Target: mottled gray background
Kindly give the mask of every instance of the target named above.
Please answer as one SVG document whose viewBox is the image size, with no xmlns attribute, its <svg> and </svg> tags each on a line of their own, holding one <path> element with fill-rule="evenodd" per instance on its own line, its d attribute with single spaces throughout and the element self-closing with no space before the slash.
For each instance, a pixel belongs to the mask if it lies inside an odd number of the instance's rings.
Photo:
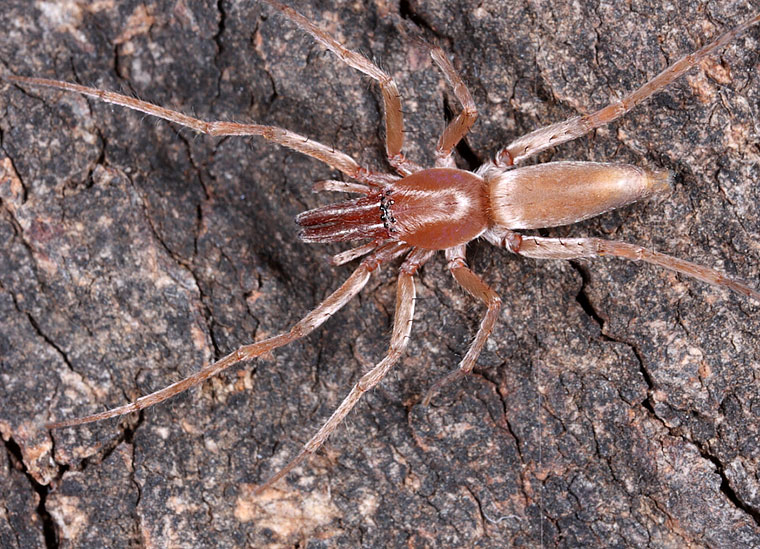
<svg viewBox="0 0 760 549">
<path fill-rule="evenodd" d="M 345 278 L 352 267 L 332 268 L 325 260 L 342 247 L 301 244 L 293 220 L 296 213 L 335 198 L 310 193 L 311 181 L 334 176 L 330 168 L 258 139 L 214 139 L 74 95 L 2 84 L 0 98 L 0 428 L 5 450 L 0 464 L 0 544 L 4 547 L 261 547 L 760 546 L 760 349 L 760 306 L 742 297 L 647 266 L 620 261 L 534 262 L 477 242 L 467 248 L 472 267 L 504 297 L 504 312 L 474 375 L 442 392 L 427 409 L 418 400 L 432 382 L 456 365 L 477 329 L 483 309 L 455 285 L 440 256 L 422 270 L 410 352 L 377 390 L 369 394 L 321 452 L 262 498 L 250 490 L 293 456 L 387 344 L 394 301 L 394 267 L 381 270 L 360 296 L 315 334 L 268 357 L 235 369 L 139 416 L 48 433 L 43 423 L 113 407 L 183 377 L 241 344 L 290 326 Z M 533 128 L 599 107 L 759 8 L 745 1 L 595 2 L 428 0 L 298 3 L 335 36 L 380 62 L 398 81 L 404 97 L 409 157 L 427 164 L 447 114 L 458 108 L 424 51 L 401 31 L 410 21 L 450 53 L 480 108 L 480 118 L 462 149 L 461 167 L 474 167 L 511 139 Z M 385 168 L 380 100 L 376 86 L 335 60 L 285 19 L 257 2 L 150 1 L 52 2 L 4 0 L 0 16 L 1 70 L 70 80 L 132 94 L 200 117 L 277 124 L 333 145 L 372 166 Z M 673 195 L 542 234 L 591 235 L 629 240 L 708 265 L 760 285 L 760 149 L 758 145 L 758 28 L 620 122 L 539 158 L 606 160 L 670 169 L 676 174 Z"/>
</svg>

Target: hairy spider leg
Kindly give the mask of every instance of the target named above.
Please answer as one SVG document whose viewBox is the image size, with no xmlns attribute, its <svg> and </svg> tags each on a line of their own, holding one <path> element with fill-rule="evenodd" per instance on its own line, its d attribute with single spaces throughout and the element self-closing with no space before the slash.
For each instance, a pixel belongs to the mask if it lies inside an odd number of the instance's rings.
<svg viewBox="0 0 760 549">
<path fill-rule="evenodd" d="M 109 103 L 121 106 L 163 119 L 211 136 L 258 136 L 319 160 L 349 177 L 375 187 L 383 185 L 399 178 L 395 176 L 373 172 L 357 163 L 353 158 L 328 146 L 291 131 L 279 127 L 255 124 L 245 124 L 223 121 L 205 121 L 141 100 L 121 94 L 57 80 L 3 74 L 1 78 L 20 84 L 52 88 L 79 93 Z"/>
<path fill-rule="evenodd" d="M 311 189 L 315 192 L 329 191 L 370 195 L 374 190 L 370 187 L 360 183 L 348 182 L 337 180 L 322 180 L 314 183 Z"/>
<path fill-rule="evenodd" d="M 452 150 L 469 131 L 477 120 L 478 112 L 474 101 L 466 85 L 451 63 L 443 50 L 439 47 L 433 46 L 430 52 L 431 57 L 443 74 L 447 82 L 452 89 L 455 96 L 462 105 L 462 110 L 446 127 L 440 137 L 435 150 L 436 160 L 435 167 L 455 167 L 452 155 Z"/>
<path fill-rule="evenodd" d="M 685 55 L 635 90 L 622 98 L 588 115 L 578 116 L 538 129 L 523 136 L 514 141 L 497 153 L 495 163 L 501 167 L 516 164 L 546 149 L 578 138 L 597 128 L 605 125 L 621 117 L 634 107 L 684 74 L 705 58 L 730 42 L 754 25 L 760 22 L 760 13 L 744 23 L 721 34 L 718 38 L 693 53 Z"/>
<path fill-rule="evenodd" d="M 245 346 L 183 380 L 131 403 L 102 413 L 52 424 L 50 428 L 77 425 L 137 411 L 169 398 L 238 363 L 256 357 L 307 335 L 343 306 L 365 286 L 372 272 L 383 263 L 407 254 L 399 275 L 394 327 L 387 355 L 361 379 L 332 415 L 292 461 L 257 489 L 262 490 L 280 479 L 320 447 L 366 391 L 380 382 L 405 349 L 411 328 L 414 305 L 414 274 L 436 252 L 412 247 L 403 243 L 374 241 L 334 256 L 337 264 L 370 253 L 340 287 L 288 331 L 259 342 Z M 298 134 L 278 127 L 218 121 L 208 122 L 120 94 L 54 80 L 2 75 L 7 80 L 21 84 L 49 87 L 76 92 L 164 119 L 209 135 L 257 135 L 317 159 L 363 184 L 330 181 L 315 184 L 315 189 L 370 194 L 373 187 L 391 186 L 398 176 L 373 172 L 361 166 L 351 157 Z M 482 235 L 494 244 L 504 246 L 516 254 L 542 259 L 570 259 L 584 257 L 611 256 L 651 263 L 717 286 L 723 286 L 760 301 L 760 293 L 741 282 L 732 280 L 715 270 L 631 244 L 594 238 L 565 239 L 522 236 L 510 230 L 494 228 Z M 516 140 L 498 153 L 495 164 L 504 167 L 517 163 L 545 149 L 581 136 L 618 118 L 690 69 L 702 59 L 730 41 L 760 20 L 758 15 L 693 53 L 686 55 L 639 88 L 622 99 L 589 115 L 576 117 L 532 132 Z M 398 90 L 392 78 L 363 56 L 344 47 L 300 14 L 274 0 L 265 0 L 334 53 L 347 64 L 376 80 L 382 91 L 386 116 L 386 150 L 389 161 L 399 174 L 406 176 L 422 169 L 403 156 L 403 118 Z M 466 291 L 486 304 L 487 309 L 475 338 L 458 368 L 432 386 L 426 398 L 446 383 L 470 372 L 498 317 L 501 300 L 466 264 L 464 244 L 445 250 L 451 274 Z M 432 48 L 431 55 L 462 105 L 463 111 L 447 125 L 436 146 L 436 166 L 442 167 L 451 164 L 451 151 L 475 123 L 477 112 L 468 90 L 440 48 Z"/>
<path fill-rule="evenodd" d="M 688 276 L 718 287 L 725 287 L 753 299 L 760 304 L 760 293 L 743 282 L 728 277 L 717 270 L 645 248 L 639 245 L 619 241 L 588 237 L 584 238 L 552 238 L 521 235 L 510 230 L 488 231 L 484 236 L 492 244 L 505 247 L 511 252 L 527 257 L 539 259 L 559 259 L 563 260 L 609 256 L 626 259 L 637 262 L 642 261 Z"/>
<path fill-rule="evenodd" d="M 433 395 L 448 383 L 458 380 L 471 372 L 498 319 L 502 301 L 498 294 L 492 289 L 475 273 L 467 265 L 465 255 L 465 246 L 463 245 L 445 250 L 449 270 L 459 285 L 471 295 L 485 304 L 487 308 L 477 333 L 467 352 L 457 367 L 448 374 L 437 381 L 429 388 L 423 400 L 423 405 L 428 405 Z"/>
<path fill-rule="evenodd" d="M 381 88 L 386 114 L 386 152 L 390 164 L 402 175 L 407 175 L 423 169 L 407 159 L 403 154 L 403 118 L 400 93 L 394 80 L 380 68 L 358 52 L 349 49 L 330 37 L 327 33 L 298 12 L 274 0 L 263 0 L 282 13 L 340 58 L 344 63 L 376 80 Z M 476 120 L 478 115 L 474 101 L 465 84 L 441 48 L 436 46 L 429 46 L 431 57 L 443 74 L 464 109 L 447 126 L 440 138 L 436 148 L 436 167 L 454 166 L 450 158 L 452 149 L 468 132 Z"/>
<path fill-rule="evenodd" d="M 280 3 L 275 0 L 263 0 L 274 7 L 325 47 L 331 51 L 347 65 L 363 73 L 378 82 L 382 93 L 385 111 L 386 139 L 386 152 L 389 163 L 399 174 L 406 176 L 423 169 L 405 157 L 402 151 L 404 138 L 403 131 L 403 115 L 401 105 L 401 97 L 397 86 L 393 78 L 361 54 L 345 47 L 308 19 L 291 8 Z"/>
<path fill-rule="evenodd" d="M 407 346 L 412 325 L 416 293 L 414 283 L 414 276 L 420 267 L 434 255 L 436 251 L 415 248 L 405 259 L 400 268 L 397 283 L 397 292 L 393 327 L 388 351 L 384 358 L 360 378 L 339 406 L 317 432 L 304 446 L 297 456 L 254 491 L 255 495 L 269 487 L 286 475 L 294 468 L 319 449 L 325 441 L 338 426 L 366 392 L 378 384 L 402 355 Z"/>
<path fill-rule="evenodd" d="M 407 253 L 412 248 L 404 243 L 392 242 L 381 246 L 371 255 L 364 259 L 343 284 L 289 330 L 255 343 L 242 346 L 218 361 L 175 383 L 153 393 L 144 396 L 129 404 L 88 416 L 55 422 L 47 425 L 49 429 L 74 426 L 106 419 L 141 410 L 163 401 L 199 384 L 229 367 L 262 355 L 306 336 L 323 323 L 339 310 L 364 288 L 372 272 L 382 264 Z"/>
</svg>

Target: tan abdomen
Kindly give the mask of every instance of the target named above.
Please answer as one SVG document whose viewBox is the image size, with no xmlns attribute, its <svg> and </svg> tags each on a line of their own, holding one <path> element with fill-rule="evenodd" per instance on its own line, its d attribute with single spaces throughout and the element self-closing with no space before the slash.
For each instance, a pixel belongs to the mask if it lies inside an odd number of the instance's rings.
<svg viewBox="0 0 760 549">
<path fill-rule="evenodd" d="M 519 168 L 486 176 L 493 222 L 508 229 L 528 229 L 552 227 L 571 224 L 639 200 L 670 188 L 670 174 L 666 171 L 651 171 L 629 165 L 585 162 L 554 162 Z"/>
</svg>

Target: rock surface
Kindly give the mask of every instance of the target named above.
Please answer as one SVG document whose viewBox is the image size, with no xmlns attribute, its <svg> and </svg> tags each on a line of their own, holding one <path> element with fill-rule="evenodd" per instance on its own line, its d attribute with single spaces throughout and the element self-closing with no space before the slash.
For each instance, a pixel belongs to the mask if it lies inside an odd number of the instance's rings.
<svg viewBox="0 0 760 549">
<path fill-rule="evenodd" d="M 269 492 L 254 498 L 251 490 L 297 452 L 365 370 L 385 353 L 394 306 L 395 268 L 384 268 L 355 300 L 314 334 L 267 357 L 231 371 L 136 417 L 49 432 L 45 422 L 110 408 L 178 380 L 239 345 L 284 330 L 341 283 L 352 267 L 332 268 L 325 260 L 342 248 L 301 244 L 292 218 L 300 211 L 335 199 L 310 193 L 311 182 L 336 176 L 328 167 L 258 139 L 214 139 L 71 94 L 2 84 L 0 97 L 0 431 L 7 450 L 0 481 L 0 546 L 6 547 L 251 547 L 760 546 L 760 337 L 760 305 L 736 295 L 650 267 L 620 261 L 534 262 L 475 241 L 467 250 L 471 265 L 505 299 L 501 319 L 473 375 L 439 394 L 428 408 L 418 402 L 430 383 L 455 367 L 477 329 L 483 309 L 454 284 L 441 254 L 420 273 L 414 331 L 407 355 L 376 391 L 370 392 L 320 452 Z M 592 9 L 580 3 L 535 0 L 522 7 L 446 0 L 299 3 L 299 8 L 350 46 L 379 61 L 399 82 L 405 105 L 409 157 L 428 166 L 446 114 L 459 108 L 421 47 L 404 30 L 410 22 L 447 51 L 472 91 L 481 116 L 462 150 L 461 167 L 475 167 L 512 139 L 537 127 L 600 107 L 751 13 L 749 2 L 636 2 L 609 2 Z M 339 62 L 265 4 L 221 1 L 54 3 L 7 0 L 0 16 L 0 70 L 67 80 L 127 93 L 201 117 L 279 125 L 336 147 L 368 165 L 385 169 L 381 104 L 376 86 Z M 674 171 L 673 195 L 541 234 L 591 235 L 632 241 L 716 268 L 760 286 L 759 29 L 755 29 L 620 121 L 539 158 L 625 162 Z"/>
</svg>

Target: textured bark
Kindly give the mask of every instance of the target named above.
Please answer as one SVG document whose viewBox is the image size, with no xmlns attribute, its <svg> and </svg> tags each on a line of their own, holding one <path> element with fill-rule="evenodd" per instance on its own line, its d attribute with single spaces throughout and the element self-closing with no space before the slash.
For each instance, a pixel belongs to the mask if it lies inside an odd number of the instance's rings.
<svg viewBox="0 0 760 549">
<path fill-rule="evenodd" d="M 501 319 L 473 375 L 439 394 L 429 408 L 418 403 L 429 384 L 456 366 L 477 328 L 483 309 L 455 286 L 440 255 L 422 270 L 410 351 L 379 389 L 368 394 L 323 450 L 262 498 L 250 490 L 293 456 L 387 345 L 395 291 L 393 267 L 378 273 L 365 291 L 314 335 L 128 420 L 48 432 L 45 421 L 100 411 L 166 385 L 241 344 L 286 329 L 344 279 L 352 267 L 332 268 L 324 260 L 341 247 L 303 245 L 292 220 L 298 212 L 335 198 L 311 194 L 310 182 L 336 176 L 319 163 L 257 139 L 211 139 L 71 94 L 4 85 L 0 89 L 0 429 L 8 457 L 1 470 L 0 543 L 3 547 L 242 546 L 283 547 L 717 546 L 760 546 L 760 349 L 760 306 L 731 293 L 649 267 L 620 261 L 534 262 L 475 241 L 467 250 L 472 267 L 505 298 Z M 642 2 L 599 5 L 537 0 L 525 3 L 416 0 L 398 3 L 300 2 L 298 7 L 347 43 L 376 59 L 397 78 L 404 96 L 409 157 L 429 165 L 446 108 L 459 109 L 424 53 L 402 30 L 409 19 L 451 54 L 481 110 L 461 165 L 472 168 L 518 134 L 605 104 L 752 12 L 748 2 Z M 378 90 L 264 5 L 245 2 L 164 2 L 32 3 L 8 0 L 0 12 L 0 62 L 16 74 L 52 77 L 125 92 L 202 117 L 278 124 L 345 151 L 370 166 L 384 167 L 382 111 Z M 725 271 L 760 287 L 758 127 L 758 28 L 616 124 L 542 155 L 540 159 L 605 160 L 669 169 L 676 175 L 673 195 L 543 234 L 599 236 L 633 241 Z"/>
</svg>

